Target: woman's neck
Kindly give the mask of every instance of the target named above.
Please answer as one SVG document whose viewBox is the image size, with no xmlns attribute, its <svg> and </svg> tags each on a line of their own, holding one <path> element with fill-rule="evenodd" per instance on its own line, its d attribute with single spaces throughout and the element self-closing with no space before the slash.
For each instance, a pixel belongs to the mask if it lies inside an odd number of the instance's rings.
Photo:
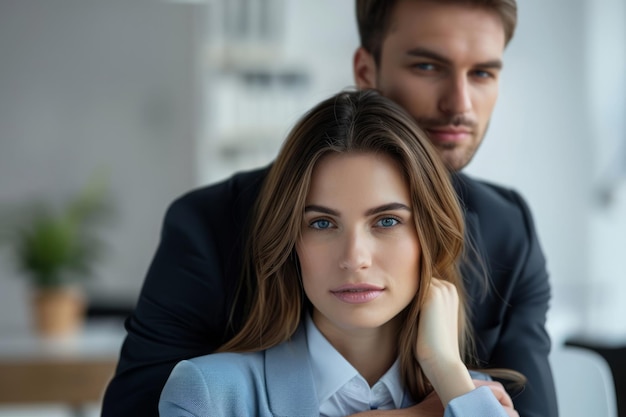
<svg viewBox="0 0 626 417">
<path fill-rule="evenodd" d="M 337 351 L 366 379 L 370 386 L 374 385 L 387 371 L 393 364 L 397 357 L 397 345 L 400 321 L 398 316 L 382 326 L 371 329 L 348 329 L 335 327 L 329 322 L 313 313 L 313 320 L 317 328 Z"/>
</svg>

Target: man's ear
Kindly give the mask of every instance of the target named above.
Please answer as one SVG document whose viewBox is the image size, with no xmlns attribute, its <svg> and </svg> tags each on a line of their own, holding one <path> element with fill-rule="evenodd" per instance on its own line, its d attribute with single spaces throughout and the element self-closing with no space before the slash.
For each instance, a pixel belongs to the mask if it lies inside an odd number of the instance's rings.
<svg viewBox="0 0 626 417">
<path fill-rule="evenodd" d="M 359 47 L 355 52 L 353 60 L 353 67 L 354 79 L 356 86 L 360 89 L 365 89 L 376 88 L 377 70 L 373 56 L 367 51 L 363 47 Z"/>
</svg>

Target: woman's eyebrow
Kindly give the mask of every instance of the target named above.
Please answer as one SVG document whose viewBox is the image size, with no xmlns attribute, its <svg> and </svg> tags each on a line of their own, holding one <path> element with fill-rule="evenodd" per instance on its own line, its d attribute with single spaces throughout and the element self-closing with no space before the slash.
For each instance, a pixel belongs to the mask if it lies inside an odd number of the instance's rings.
<svg viewBox="0 0 626 417">
<path fill-rule="evenodd" d="M 397 202 L 393 202 L 379 206 L 369 209 L 365 213 L 365 215 L 368 216 L 374 215 L 379 213 L 387 211 L 402 210 L 411 211 L 410 207 L 405 204 Z M 330 208 L 318 205 L 309 205 L 304 208 L 305 213 L 313 211 L 335 216 L 340 216 L 339 212 Z"/>
<path fill-rule="evenodd" d="M 322 206 L 318 205 L 309 205 L 305 207 L 304 211 L 305 213 L 307 212 L 314 211 L 326 214 L 335 216 L 339 216 L 339 212 L 335 210 Z"/>
<path fill-rule="evenodd" d="M 390 203 L 379 206 L 374 208 L 369 209 L 364 213 L 368 216 L 377 214 L 385 211 L 402 210 L 411 211 L 410 207 L 402 203 L 394 202 L 395 203 Z"/>
</svg>

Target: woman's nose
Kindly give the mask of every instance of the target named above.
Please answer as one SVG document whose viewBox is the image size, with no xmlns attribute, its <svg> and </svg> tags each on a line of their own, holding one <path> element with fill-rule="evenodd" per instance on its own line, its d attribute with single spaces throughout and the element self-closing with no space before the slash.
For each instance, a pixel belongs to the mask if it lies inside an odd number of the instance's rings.
<svg viewBox="0 0 626 417">
<path fill-rule="evenodd" d="M 364 231 L 354 231 L 347 236 L 343 245 L 344 246 L 342 255 L 340 261 L 340 269 L 355 271 L 367 268 L 371 266 L 371 251 L 369 247 L 369 243 Z"/>
</svg>

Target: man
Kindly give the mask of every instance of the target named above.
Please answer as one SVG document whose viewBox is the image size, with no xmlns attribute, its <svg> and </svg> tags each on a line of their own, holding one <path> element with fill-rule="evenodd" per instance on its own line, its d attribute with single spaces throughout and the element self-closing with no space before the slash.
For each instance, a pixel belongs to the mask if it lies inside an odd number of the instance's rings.
<svg viewBox="0 0 626 417">
<path fill-rule="evenodd" d="M 361 44 L 354 57 L 354 75 L 358 88 L 375 88 L 404 106 L 426 131 L 453 174 L 455 188 L 464 207 L 470 248 L 467 262 L 463 270 L 469 295 L 478 357 L 481 366 L 516 369 L 529 379 L 522 391 L 509 391 L 517 411 L 521 417 L 557 416 L 555 393 L 548 358 L 551 343 L 544 327 L 550 292 L 544 257 L 538 243 L 530 213 L 523 199 L 513 191 L 474 180 L 458 172 L 468 164 L 484 137 L 498 94 L 498 82 L 504 49 L 513 34 L 516 21 L 516 0 L 396 0 L 356 0 Z M 254 290 L 245 286 L 237 298 L 245 240 L 246 223 L 267 169 L 235 175 L 228 181 L 188 193 L 172 204 L 165 217 L 160 245 L 148 273 L 135 311 L 126 324 L 128 332 L 115 377 L 107 389 L 103 410 L 103 416 L 155 415 L 160 391 L 172 368 L 179 360 L 209 353 L 231 337 L 245 314 L 245 294 Z M 431 415 L 418 406 L 401 412 L 408 416 Z"/>
</svg>

